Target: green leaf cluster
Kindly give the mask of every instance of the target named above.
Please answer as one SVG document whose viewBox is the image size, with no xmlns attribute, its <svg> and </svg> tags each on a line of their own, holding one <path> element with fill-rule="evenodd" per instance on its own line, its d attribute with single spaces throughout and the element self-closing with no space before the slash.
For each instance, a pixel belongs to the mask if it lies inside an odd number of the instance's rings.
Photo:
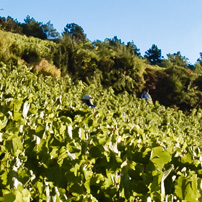
<svg viewBox="0 0 202 202">
<path fill-rule="evenodd" d="M 166 108 L 156 103 L 148 103 L 125 91 L 117 95 L 112 88 L 105 89 L 95 84 L 87 85 L 81 81 L 74 83 L 67 77 L 61 79 L 37 75 L 31 72 L 27 66 L 7 66 L 1 62 L 0 75 L 0 187 L 0 198 L 5 201 L 87 201 L 132 201 L 143 200 L 164 201 L 173 199 L 183 201 L 201 201 L 201 190 L 200 186 L 202 178 L 201 154 L 201 137 L 202 127 L 201 118 L 202 114 L 201 110 L 193 110 L 190 115 L 185 115 L 180 111 L 176 111 L 171 108 Z M 91 109 L 81 102 L 82 94 L 89 94 L 93 96 L 96 107 Z"/>
</svg>

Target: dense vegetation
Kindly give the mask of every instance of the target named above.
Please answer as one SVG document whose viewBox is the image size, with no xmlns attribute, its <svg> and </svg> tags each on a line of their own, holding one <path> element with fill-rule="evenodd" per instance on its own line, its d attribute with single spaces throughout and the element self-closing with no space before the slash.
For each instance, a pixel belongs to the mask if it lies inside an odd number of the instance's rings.
<svg viewBox="0 0 202 202">
<path fill-rule="evenodd" d="M 66 25 L 61 37 L 50 23 L 45 24 L 36 22 L 33 18 L 27 17 L 24 23 L 20 23 L 9 17 L 0 19 L 0 169 L 0 200 L 8 202 L 27 201 L 115 201 L 119 202 L 132 201 L 202 201 L 202 146 L 201 142 L 202 122 L 202 53 L 195 65 L 190 65 L 186 57 L 181 56 L 180 52 L 168 54 L 168 60 L 161 58 L 161 50 L 154 44 L 142 57 L 134 42 L 123 43 L 116 37 L 103 41 L 90 42 L 86 37 L 82 28 L 74 23 Z M 94 98 L 95 108 L 89 108 L 80 101 L 83 94 L 91 94 Z M 138 98 L 145 87 L 149 88 L 154 102 L 147 102 Z"/>
<path fill-rule="evenodd" d="M 149 103 L 125 92 L 115 95 L 112 88 L 105 90 L 93 84 L 87 85 L 81 82 L 73 84 L 69 76 L 61 79 L 49 77 L 38 76 L 25 66 L 11 67 L 1 63 L 0 74 L 1 83 L 0 108 L 0 158 L 1 162 L 0 183 L 0 199 L 8 202 L 17 201 L 124 201 L 177 201 L 201 201 L 202 159 L 201 137 L 202 127 L 201 119 L 202 111 L 193 110 L 190 115 L 186 116 L 181 111 L 177 112 L 171 108 L 166 108 L 156 103 Z M 94 95 L 96 108 L 92 109 L 83 104 L 80 99 L 86 93 Z"/>
<path fill-rule="evenodd" d="M 56 31 L 51 23 L 44 24 L 36 21 L 28 16 L 24 23 L 20 23 L 10 17 L 6 18 L 0 18 L 0 28 L 4 31 L 0 31 L 0 35 L 1 39 L 0 44 L 0 59 L 6 64 L 16 65 L 19 64 L 25 64 L 38 70 L 47 75 L 52 75 L 58 77 L 68 75 L 75 81 L 81 80 L 89 84 L 94 83 L 99 84 L 105 88 L 112 87 L 116 94 L 126 91 L 139 97 L 144 87 L 149 88 L 154 101 L 158 100 L 160 104 L 181 109 L 188 112 L 190 109 L 202 107 L 202 102 L 201 85 L 202 79 L 201 75 L 202 69 L 202 57 L 199 58 L 195 65 L 190 65 L 187 58 L 183 56 L 179 52 L 172 54 L 167 54 L 168 59 L 163 59 L 161 55 L 161 51 L 155 44 L 146 52 L 144 57 L 141 56 L 139 50 L 133 42 L 123 43 L 116 36 L 111 39 L 107 38 L 104 42 L 98 41 L 92 42 L 87 39 L 83 29 L 75 23 L 68 24 L 64 27 L 64 31 L 61 36 Z M 9 33 L 5 31 L 15 32 L 16 34 Z M 25 30 L 29 30 L 29 35 Z"/>
</svg>

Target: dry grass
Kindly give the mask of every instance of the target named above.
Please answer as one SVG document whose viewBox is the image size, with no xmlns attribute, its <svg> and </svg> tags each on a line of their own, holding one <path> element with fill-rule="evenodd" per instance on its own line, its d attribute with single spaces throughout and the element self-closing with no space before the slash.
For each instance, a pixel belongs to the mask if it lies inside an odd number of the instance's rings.
<svg viewBox="0 0 202 202">
<path fill-rule="evenodd" d="M 43 59 L 42 59 L 39 64 L 35 66 L 34 70 L 39 72 L 40 73 L 41 73 L 46 76 L 51 76 L 59 78 L 61 77 L 61 73 L 60 69 L 59 69 L 54 65 L 49 63 L 47 60 Z"/>
</svg>

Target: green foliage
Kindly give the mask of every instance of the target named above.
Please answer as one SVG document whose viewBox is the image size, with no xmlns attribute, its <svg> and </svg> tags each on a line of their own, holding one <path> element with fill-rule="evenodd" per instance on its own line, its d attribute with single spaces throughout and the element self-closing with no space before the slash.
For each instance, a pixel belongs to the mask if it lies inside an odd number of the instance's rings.
<svg viewBox="0 0 202 202">
<path fill-rule="evenodd" d="M 138 49 L 136 45 L 135 46 L 134 42 L 129 42 L 128 41 L 127 46 L 128 49 L 132 56 L 133 55 L 141 56 L 140 49 Z"/>
<path fill-rule="evenodd" d="M 161 63 L 162 60 L 161 51 L 162 50 L 158 49 L 157 45 L 153 44 L 152 47 L 145 52 L 145 58 L 147 58 L 147 59 L 150 63 L 150 64 L 154 65 L 157 64 L 157 65 Z"/>
<path fill-rule="evenodd" d="M 167 96 L 169 97 L 170 95 L 170 100 L 172 99 L 173 104 L 176 103 L 176 105 L 181 106 L 185 105 L 185 110 L 189 105 L 192 107 L 196 107 L 198 102 L 198 98 L 197 91 L 191 88 L 192 82 L 195 78 L 195 76 L 191 71 L 181 67 L 175 66 L 165 70 L 166 73 L 170 76 L 168 85 L 169 87 L 169 89 L 167 89 L 167 93 L 168 92 L 172 90 L 172 94 Z M 192 103 L 189 97 L 189 96 L 192 97 L 194 102 Z"/>
<path fill-rule="evenodd" d="M 182 67 L 176 66 L 172 66 L 169 68 L 164 68 L 156 69 L 149 67 L 145 70 L 144 79 L 146 83 L 147 88 L 151 89 L 150 92 L 152 96 L 153 100 L 158 100 L 162 104 L 166 106 L 174 106 L 174 105 L 178 107 L 184 111 L 188 111 L 193 108 L 201 107 L 201 98 L 200 79 L 199 75 L 194 74 L 191 70 Z"/>
<path fill-rule="evenodd" d="M 175 107 L 187 111 L 194 108 L 202 106 L 201 98 L 200 77 L 200 72 L 201 66 L 200 61 L 193 67 L 187 64 L 187 59 L 181 56 L 179 51 L 177 54 L 168 54 L 168 60 L 161 61 L 160 51 L 157 46 L 153 45 L 147 56 L 153 58 L 151 64 L 160 64 L 162 68 L 156 65 L 149 65 L 146 58 L 141 58 L 137 48 L 134 43 L 128 42 L 126 46 L 122 41 L 115 36 L 111 39 L 106 39 L 104 42 L 96 41 L 92 43 L 85 38 L 79 39 L 79 33 L 84 37 L 83 29 L 75 24 L 70 24 L 66 27 L 66 31 L 62 37 L 54 41 L 42 40 L 32 37 L 23 36 L 6 32 L 0 30 L 0 36 L 2 40 L 0 42 L 0 60 L 9 65 L 25 64 L 34 67 L 39 66 L 42 59 L 46 60 L 49 65 L 44 66 L 50 70 L 44 71 L 44 74 L 59 76 L 60 72 L 62 76 L 69 75 L 74 82 L 82 81 L 88 84 L 93 84 L 107 88 L 112 87 L 116 94 L 126 91 L 132 94 L 135 93 L 137 97 L 140 97 L 143 88 L 149 88 L 153 100 L 165 105 Z M 50 22 L 45 25 L 37 22 L 32 18 L 28 17 L 25 21 L 26 25 L 30 24 L 31 27 L 36 25 L 48 35 L 54 38 L 57 34 Z M 78 36 L 77 40 L 72 38 L 74 34 Z"/>
<path fill-rule="evenodd" d="M 181 53 L 178 51 L 177 53 L 171 54 L 167 54 L 168 60 L 169 61 L 174 65 L 180 66 L 181 67 L 185 67 L 185 69 L 188 65 L 188 60 L 185 56 L 181 56 Z"/>
<path fill-rule="evenodd" d="M 200 195 L 197 189 L 197 175 L 193 172 L 188 173 L 188 176 L 185 177 L 184 174 L 181 174 L 177 180 L 177 182 L 175 192 L 177 196 L 183 200 L 188 201 L 198 201 L 198 199 L 200 196 Z"/>
<path fill-rule="evenodd" d="M 195 71 L 193 72 L 199 75 L 201 75 L 202 73 L 202 64 L 201 66 L 202 63 L 201 62 L 197 62 L 193 71 Z"/>
<path fill-rule="evenodd" d="M 0 42 L 0 46 L 2 47 L 0 51 L 1 61 L 2 61 L 8 64 L 13 64 L 11 60 L 13 58 L 15 58 L 15 64 L 26 62 L 30 64 L 36 64 L 41 60 L 39 59 L 44 58 L 49 61 L 53 61 L 54 55 L 57 50 L 57 44 L 53 42 L 49 41 L 46 41 L 31 37 L 29 38 L 25 36 L 21 36 L 17 34 L 13 34 L 6 32 L 4 32 L 0 30 L 0 36 L 3 40 Z"/>
<path fill-rule="evenodd" d="M 17 20 L 15 20 L 9 16 L 7 18 L 3 17 L 0 17 L 0 30 L 3 30 L 9 32 L 17 33 L 21 34 L 22 32 L 22 28 L 19 24 Z"/>
<path fill-rule="evenodd" d="M 74 42 L 84 41 L 86 38 L 86 34 L 85 36 L 84 31 L 82 27 L 74 23 L 70 23 L 72 24 L 67 24 L 64 29 L 63 35 L 67 34 L 68 35 L 69 35 Z"/>
<path fill-rule="evenodd" d="M 201 201 L 201 190 L 200 186 L 202 178 L 201 158 L 202 154 L 201 139 L 200 135 L 202 131 L 201 125 L 202 110 L 193 110 L 191 114 L 187 116 L 180 111 L 175 111 L 170 108 L 166 109 L 157 103 L 148 103 L 125 91 L 115 96 L 113 88 L 103 89 L 95 84 L 87 85 L 81 81 L 73 83 L 69 77 L 59 79 L 50 77 L 38 76 L 30 71 L 26 66 L 10 66 L 0 63 L 0 158 L 0 194 L 1 200 L 8 201 L 136 201 L 164 201 L 173 199 L 181 201 Z M 91 109 L 81 102 L 82 94 L 92 94 L 96 107 Z"/>
<path fill-rule="evenodd" d="M 61 69 L 62 73 L 63 76 L 69 72 L 69 66 L 72 67 L 73 65 L 73 44 L 71 39 L 68 35 L 64 35 L 59 44 L 58 43 L 57 53 L 56 51 L 53 57 L 55 58 L 53 59 L 56 66 Z"/>
<path fill-rule="evenodd" d="M 121 43 L 122 42 L 115 37 L 112 40 L 108 39 L 103 43 L 98 42 L 100 41 L 95 42 L 95 47 L 96 53 L 99 57 L 98 58 L 98 67 L 102 72 L 103 79 L 101 80 L 103 86 L 112 86 L 115 91 L 118 92 L 128 91 L 129 92 L 137 92 L 142 90 L 144 81 L 143 79 L 143 75 L 145 67 L 145 64 L 142 59 L 132 54 L 131 53 L 131 49 Z"/>
<path fill-rule="evenodd" d="M 59 38 L 59 34 L 53 26 L 49 20 L 46 24 L 42 25 L 43 32 L 46 34 L 46 38 L 49 39 L 55 39 Z"/>
<path fill-rule="evenodd" d="M 20 23 L 9 16 L 7 18 L 3 17 L 0 17 L 0 29 L 5 31 L 14 33 L 23 34 L 29 37 L 30 36 L 36 37 L 42 39 L 55 39 L 59 38 L 59 33 L 56 32 L 56 29 L 54 29 L 52 23 L 51 25 L 50 20 L 48 23 L 44 24 L 40 22 L 37 22 L 34 18 L 30 18 L 30 16 L 27 16 L 25 20 L 24 18 L 24 23 Z"/>
<path fill-rule="evenodd" d="M 30 18 L 30 16 L 27 16 L 25 20 L 24 19 L 25 23 L 22 23 L 22 33 L 29 37 L 30 36 L 36 37 L 42 39 L 46 39 L 47 37 L 43 30 L 42 25 L 42 23 L 38 22 L 33 18 Z"/>
</svg>

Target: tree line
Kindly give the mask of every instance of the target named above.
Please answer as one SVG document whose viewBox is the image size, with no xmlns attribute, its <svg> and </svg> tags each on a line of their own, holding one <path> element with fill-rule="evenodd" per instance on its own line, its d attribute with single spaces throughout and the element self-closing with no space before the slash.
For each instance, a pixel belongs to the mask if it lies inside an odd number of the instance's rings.
<svg viewBox="0 0 202 202">
<path fill-rule="evenodd" d="M 50 21 L 44 24 L 41 22 L 36 21 L 32 16 L 32 19 L 29 15 L 25 18 L 23 23 L 21 23 L 9 16 L 7 17 L 0 17 L 0 29 L 2 30 L 25 35 L 29 37 L 30 36 L 36 37 L 45 40 L 45 39 L 57 41 L 60 41 L 66 34 L 69 35 L 74 42 L 83 41 L 87 39 L 82 27 L 74 23 L 67 24 L 64 28 L 64 30 L 61 34 L 55 29 L 53 25 Z M 157 45 L 153 44 L 151 48 L 150 48 L 145 52 L 144 56 L 141 56 L 140 49 L 138 49 L 136 45 L 132 42 L 128 42 L 126 46 L 130 48 L 131 53 L 138 56 L 143 57 L 147 59 L 151 65 L 158 65 L 162 67 L 166 67 L 170 65 L 170 63 L 187 68 L 193 69 L 195 67 L 189 63 L 189 59 L 181 55 L 180 50 L 176 53 L 171 54 L 167 54 L 168 59 L 164 59 L 164 58 L 161 54 L 161 49 L 159 49 Z M 111 46 L 112 45 L 123 42 L 115 36 L 110 42 Z M 199 57 L 196 62 L 202 62 L 202 51 Z"/>
<path fill-rule="evenodd" d="M 200 57 L 194 65 L 190 65 L 187 58 L 181 55 L 180 51 L 173 54 L 167 54 L 168 59 L 163 58 L 161 54 L 161 50 L 154 44 L 146 51 L 144 56 L 141 57 L 140 50 L 133 41 L 125 43 L 115 35 L 113 38 L 107 38 L 103 41 L 98 40 L 93 42 L 89 41 L 82 27 L 74 23 L 67 24 L 64 28 L 63 34 L 59 34 L 50 22 L 45 24 L 38 22 L 33 18 L 28 15 L 22 24 L 10 17 L 0 17 L 0 29 L 4 31 L 20 34 L 19 36 L 20 40 L 12 39 L 12 35 L 7 34 L 8 43 L 4 44 L 0 42 L 0 60 L 8 64 L 16 65 L 20 62 L 24 61 L 27 65 L 34 66 L 40 69 L 49 68 L 44 74 L 53 75 L 61 75 L 58 73 L 50 73 L 53 71 L 60 70 L 62 76 L 69 75 L 74 82 L 81 80 L 89 84 L 101 85 L 106 88 L 111 87 L 117 93 L 125 91 L 130 93 L 134 93 L 139 97 L 143 88 L 149 88 L 154 101 L 158 101 L 165 106 L 173 106 L 185 110 L 198 107 L 202 107 L 202 53 L 200 53 Z M 29 38 L 22 37 L 27 35 Z"/>
</svg>

